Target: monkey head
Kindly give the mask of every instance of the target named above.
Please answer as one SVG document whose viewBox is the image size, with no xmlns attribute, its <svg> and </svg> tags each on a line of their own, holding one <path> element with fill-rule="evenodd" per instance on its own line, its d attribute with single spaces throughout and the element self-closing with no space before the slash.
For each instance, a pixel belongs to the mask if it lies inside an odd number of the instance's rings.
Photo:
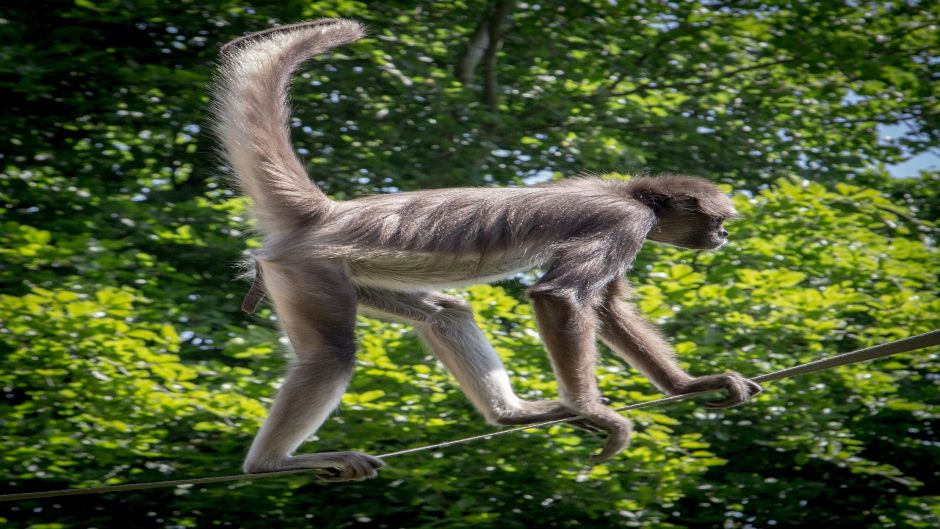
<svg viewBox="0 0 940 529">
<path fill-rule="evenodd" d="M 656 217 L 656 221 L 647 236 L 648 240 L 684 248 L 705 250 L 716 249 L 726 244 L 728 239 L 728 232 L 723 226 L 724 221 L 738 216 L 731 199 L 709 182 L 698 178 L 682 176 L 666 176 L 651 178 L 636 178 L 628 183 L 632 197 L 652 209 Z"/>
<path fill-rule="evenodd" d="M 668 209 L 657 215 L 656 223 L 648 234 L 646 239 L 683 248 L 705 250 L 716 249 L 727 244 L 728 231 L 723 227 L 724 218 L 711 216 L 695 210 Z"/>
</svg>

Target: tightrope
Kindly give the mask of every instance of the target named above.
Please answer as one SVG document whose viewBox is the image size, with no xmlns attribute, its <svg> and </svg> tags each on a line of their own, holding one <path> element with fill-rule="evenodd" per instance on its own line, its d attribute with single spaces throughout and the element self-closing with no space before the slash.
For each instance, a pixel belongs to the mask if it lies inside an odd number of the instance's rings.
<svg viewBox="0 0 940 529">
<path fill-rule="evenodd" d="M 826 358 L 754 377 L 749 380 L 759 383 L 768 382 L 847 365 L 886 357 L 891 355 L 923 349 L 932 346 L 940 345 L 940 329 L 907 338 Z M 293 470 L 164 481 L 33 492 L 0 495 L 0 502 L 4 502 L 139 490 L 246 480 L 253 480 L 306 473 L 315 474 L 317 469 L 299 469 Z M 578 420 L 580 416 L 527 425 L 430 445 L 396 451 L 375 456 L 381 459 L 385 459 L 423 451 L 435 450 L 526 430 L 546 427 Z M 635 410 L 680 402 L 714 392 L 703 391 L 638 403 L 615 408 L 618 412 Z"/>
</svg>

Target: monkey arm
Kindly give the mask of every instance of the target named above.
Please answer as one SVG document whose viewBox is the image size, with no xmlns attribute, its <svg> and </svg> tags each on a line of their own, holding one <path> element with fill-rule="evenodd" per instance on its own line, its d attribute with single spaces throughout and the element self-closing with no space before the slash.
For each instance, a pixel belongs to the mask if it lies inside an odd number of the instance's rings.
<svg viewBox="0 0 940 529">
<path fill-rule="evenodd" d="M 605 445 L 599 454 L 592 456 L 591 462 L 608 460 L 628 445 L 632 429 L 631 422 L 605 405 L 602 401 L 595 374 L 597 352 L 596 345 L 598 321 L 596 305 L 602 301 L 603 287 L 597 288 L 598 279 L 605 285 L 618 276 L 632 259 L 633 255 L 613 255 L 626 249 L 599 237 L 595 239 L 581 239 L 559 247 L 546 273 L 529 292 L 543 341 L 549 355 L 558 383 L 561 401 L 577 414 L 583 416 L 593 425 L 609 433 Z"/>
<path fill-rule="evenodd" d="M 665 393 L 672 395 L 682 393 L 681 389 L 690 383 L 694 378 L 682 369 L 676 361 L 674 352 L 667 342 L 655 328 L 640 315 L 638 311 L 623 298 L 627 291 L 626 281 L 619 279 L 611 283 L 608 289 L 605 301 L 598 311 L 601 340 L 632 366 L 638 370 Z"/>
<path fill-rule="evenodd" d="M 724 399 L 707 403 L 708 407 L 729 407 L 742 403 L 761 391 L 760 386 L 735 372 L 697 377 L 690 375 L 679 366 L 671 347 L 655 328 L 643 318 L 635 308 L 623 299 L 627 283 L 622 279 L 616 279 L 608 288 L 605 301 L 599 309 L 600 336 L 603 342 L 648 378 L 665 393 L 673 395 L 709 390 L 725 389 L 729 395 Z"/>
<path fill-rule="evenodd" d="M 584 310 L 574 298 L 553 295 L 538 291 L 531 294 L 542 338 L 549 355 L 558 383 L 561 400 L 566 406 L 579 415 L 583 416 L 593 425 L 609 433 L 601 453 L 591 456 L 591 462 L 600 462 L 611 458 L 628 445 L 632 428 L 630 421 L 603 404 L 594 373 L 596 358 L 595 334 L 596 320 L 593 310 Z"/>
</svg>

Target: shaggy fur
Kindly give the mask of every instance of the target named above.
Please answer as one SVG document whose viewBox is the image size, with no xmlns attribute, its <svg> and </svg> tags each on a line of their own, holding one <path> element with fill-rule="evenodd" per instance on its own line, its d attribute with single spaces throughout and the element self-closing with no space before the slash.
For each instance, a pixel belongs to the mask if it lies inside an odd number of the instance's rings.
<svg viewBox="0 0 940 529">
<path fill-rule="evenodd" d="M 373 478 L 382 461 L 357 451 L 293 455 L 304 439 L 317 430 L 338 402 L 353 371 L 355 346 L 353 329 L 356 312 L 413 324 L 426 344 L 454 376 L 473 403 L 494 424 L 524 424 L 581 415 L 583 425 L 608 433 L 604 448 L 592 461 L 608 460 L 628 444 L 632 423 L 604 405 L 594 378 L 595 342 L 600 338 L 669 394 L 724 388 L 730 395 L 715 406 L 738 405 L 760 389 L 736 373 L 693 378 L 678 367 L 668 343 L 623 300 L 624 276 L 645 239 L 689 248 L 714 249 L 724 245 L 727 235 L 720 222 L 737 214 L 729 198 L 705 180 L 682 176 L 638 178 L 625 182 L 580 178 L 526 188 L 458 188 L 371 196 L 344 202 L 332 201 L 310 180 L 291 146 L 287 89 L 292 72 L 307 58 L 364 37 L 364 28 L 355 21 L 335 19 L 292 24 L 238 39 L 224 46 L 214 110 L 223 155 L 234 170 L 239 188 L 251 198 L 265 244 L 255 257 L 259 271 L 242 307 L 251 312 L 265 295 L 270 298 L 297 357 L 244 464 L 249 473 L 312 467 L 328 480 Z M 547 271 L 530 291 L 541 332 L 559 383 L 560 401 L 524 401 L 514 394 L 505 368 L 462 300 L 436 290 L 502 279 L 535 266 Z"/>
</svg>

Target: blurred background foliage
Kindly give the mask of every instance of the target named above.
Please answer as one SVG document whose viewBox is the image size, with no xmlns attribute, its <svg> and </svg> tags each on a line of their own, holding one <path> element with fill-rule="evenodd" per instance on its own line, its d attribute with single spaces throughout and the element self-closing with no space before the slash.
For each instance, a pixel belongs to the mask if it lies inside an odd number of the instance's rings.
<svg viewBox="0 0 940 529">
<path fill-rule="evenodd" d="M 696 253 L 661 247 L 644 248 L 632 275 L 641 309 L 670 335 L 683 362 L 695 374 L 732 369 L 752 375 L 940 327 L 937 237 L 940 177 L 935 170 L 895 179 L 889 167 L 940 147 L 940 7 L 934 2 L 717 1 L 431 2 L 159 0 L 7 0 L 0 8 L 0 197 L 0 429 L 0 493 L 235 473 L 279 381 L 285 358 L 270 310 L 243 316 L 234 262 L 252 245 L 244 200 L 232 193 L 207 128 L 208 88 L 220 44 L 246 32 L 313 17 L 357 17 L 370 27 L 370 38 L 312 62 L 295 84 L 294 140 L 312 175 L 334 198 L 453 185 L 516 185 L 581 173 L 694 173 L 728 185 L 745 217 L 731 227 L 733 244 L 719 253 Z M 753 404 L 714 412 L 692 403 L 632 414 L 639 430 L 629 451 L 604 466 L 586 465 L 599 441 L 562 426 L 394 460 L 377 482 L 328 485 L 302 477 L 1 505 L 0 522 L 10 527 L 481 527 L 937 527 L 940 523 L 940 363 L 936 349 L 774 383 Z M 408 327 L 362 319 L 359 369 L 343 405 L 307 449 L 384 452 L 490 431 Z M 508 363 L 520 394 L 551 397 L 556 391 L 523 291 L 533 275 L 466 291 L 480 322 Z M 656 398 L 650 383 L 606 354 L 599 375 L 605 394 L 616 404 Z M 889 138 L 885 126 L 904 131 Z"/>
</svg>

